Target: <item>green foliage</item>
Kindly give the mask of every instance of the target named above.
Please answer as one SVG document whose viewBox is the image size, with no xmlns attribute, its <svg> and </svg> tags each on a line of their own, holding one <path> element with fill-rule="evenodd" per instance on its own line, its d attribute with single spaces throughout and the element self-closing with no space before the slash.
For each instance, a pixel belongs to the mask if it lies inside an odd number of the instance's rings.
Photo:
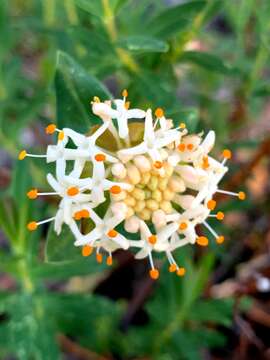
<svg viewBox="0 0 270 360">
<path fill-rule="evenodd" d="M 219 249 L 214 244 L 208 251 L 209 255 L 200 254 L 200 262 L 188 248 L 177 254 L 178 262 L 186 267 L 187 273 L 184 278 L 179 278 L 163 270 L 151 296 L 143 306 L 149 317 L 144 326 L 130 326 L 126 335 L 120 332 L 119 325 L 125 313 L 125 307 L 95 294 L 85 294 L 97 286 L 100 279 L 108 276 L 104 265 L 97 265 L 94 258 L 82 258 L 80 250 L 73 245 L 74 238 L 64 225 L 60 236 L 56 235 L 52 227 L 39 229 L 33 233 L 26 231 L 28 221 L 42 219 L 55 213 L 55 204 L 41 201 L 34 204 L 25 196 L 31 187 L 46 188 L 44 181 L 49 165 L 42 160 L 35 162 L 27 159 L 23 162 L 16 161 L 18 151 L 22 146 L 42 153 L 49 139 L 43 136 L 41 128 L 54 121 L 60 127 L 69 127 L 86 133 L 98 120 L 90 111 L 92 96 L 98 96 L 103 100 L 118 96 L 124 88 L 128 88 L 130 101 L 137 107 L 163 107 L 167 117 L 172 118 L 177 125 L 183 121 L 191 132 L 212 128 L 216 131 L 220 148 L 229 145 L 235 150 L 241 149 L 255 150 L 259 142 L 258 136 L 246 140 L 246 129 L 253 126 L 270 93 L 267 76 L 269 72 L 269 0 L 192 0 L 169 6 L 162 0 L 41 0 L 13 1 L 1 0 L 0 5 L 0 136 L 1 148 L 6 154 L 1 165 L 12 163 L 11 185 L 0 193 L 0 228 L 6 242 L 0 249 L 0 267 L 7 277 L 15 282 L 14 290 L 0 292 L 0 357 L 12 355 L 19 359 L 62 359 L 57 334 L 69 336 L 81 346 L 103 355 L 139 358 L 143 356 L 157 360 L 202 359 L 202 350 L 223 346 L 226 341 L 222 329 L 232 327 L 234 299 L 214 299 L 203 295 L 217 257 L 221 264 L 227 263 L 230 243 Z M 248 211 L 253 205 L 251 200 L 244 203 L 230 201 L 223 206 L 228 211 Z M 71 293 L 69 285 L 79 277 L 80 281 L 89 280 L 92 285 L 81 293 Z M 222 225 L 222 230 L 229 239 L 234 230 Z M 240 103 L 244 111 L 234 120 Z M 235 141 L 235 134 L 243 134 L 242 141 Z M 48 285 L 57 284 L 57 291 L 51 291 Z"/>
</svg>

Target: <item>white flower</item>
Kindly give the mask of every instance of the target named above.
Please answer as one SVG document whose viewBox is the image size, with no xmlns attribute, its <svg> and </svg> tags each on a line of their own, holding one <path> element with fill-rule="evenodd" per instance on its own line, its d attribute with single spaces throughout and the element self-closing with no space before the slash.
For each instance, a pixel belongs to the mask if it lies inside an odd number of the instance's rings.
<svg viewBox="0 0 270 360">
<path fill-rule="evenodd" d="M 45 155 L 31 154 L 23 150 L 19 155 L 20 161 L 28 156 L 45 158 L 47 162 L 55 162 L 55 176 L 49 173 L 47 179 L 53 192 L 41 192 L 36 189 L 29 190 L 27 195 L 31 200 L 41 196 L 57 196 L 61 197 L 56 214 L 52 217 L 41 221 L 32 221 L 26 226 L 32 231 L 42 224 L 54 221 L 54 229 L 58 235 L 64 223 L 69 227 L 75 238 L 75 246 L 82 246 L 82 256 L 89 256 L 95 247 L 97 260 L 101 263 L 103 252 L 107 254 L 107 264 L 112 265 L 112 252 L 121 248 L 125 250 L 131 247 L 139 249 L 136 258 L 149 258 L 151 279 L 159 278 L 159 270 L 154 266 L 153 253 L 160 252 L 165 254 L 169 263 L 169 271 L 181 276 L 185 275 L 185 269 L 177 264 L 171 252 L 187 244 L 205 246 L 210 242 L 206 236 L 197 234 L 197 225 L 201 225 L 220 245 L 224 240 L 209 223 L 208 218 L 223 219 L 224 215 L 222 211 L 213 212 L 217 204 L 213 197 L 217 192 L 234 196 L 242 200 L 246 197 L 244 192 L 236 193 L 220 189 L 219 184 L 228 169 L 226 163 L 232 153 L 227 149 L 223 151 L 223 161 L 218 161 L 209 155 L 215 141 L 215 133 L 211 130 L 203 140 L 203 134 L 189 134 L 183 123 L 177 128 L 173 128 L 173 121 L 166 118 L 162 109 L 156 108 L 154 124 L 151 110 L 129 109 L 129 102 L 126 101 L 127 91 L 123 90 L 123 99 L 101 102 L 97 97 L 92 104 L 93 113 L 101 118 L 102 124 L 92 135 L 86 136 L 68 128 L 58 130 L 54 124 L 47 125 L 46 134 L 58 133 L 58 141 L 56 145 L 49 145 Z M 141 119 L 145 117 L 143 140 L 138 145 L 130 147 L 129 126 L 129 119 Z M 117 141 L 118 151 L 112 153 L 96 144 L 97 140 L 106 131 L 110 131 Z M 81 232 L 81 219 L 90 219 L 94 226 L 89 233 Z M 123 225 L 127 233 L 134 234 L 139 232 L 140 240 L 130 240 L 118 230 Z M 103 219 L 98 215 L 101 202 L 105 205 L 107 210 Z"/>
</svg>

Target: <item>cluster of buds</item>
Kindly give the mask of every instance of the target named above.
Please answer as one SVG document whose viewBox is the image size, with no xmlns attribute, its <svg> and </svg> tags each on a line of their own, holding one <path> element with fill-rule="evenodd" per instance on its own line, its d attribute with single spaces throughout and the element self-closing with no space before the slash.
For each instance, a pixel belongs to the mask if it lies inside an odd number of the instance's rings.
<svg viewBox="0 0 270 360">
<path fill-rule="evenodd" d="M 47 180 L 54 191 L 45 193 L 32 188 L 26 195 L 32 200 L 40 196 L 57 196 L 61 198 L 56 215 L 46 220 L 30 222 L 27 227 L 31 232 L 43 223 L 54 222 L 54 229 L 58 235 L 64 223 L 69 227 L 75 238 L 75 246 L 82 247 L 82 256 L 89 256 L 95 248 L 97 261 L 102 263 L 103 255 L 107 255 L 107 264 L 112 265 L 112 253 L 118 249 L 137 248 L 136 258 L 140 259 L 148 257 L 150 265 L 149 275 L 155 280 L 160 276 L 153 260 L 153 252 L 164 252 L 169 262 L 169 271 L 181 276 L 185 275 L 185 269 L 177 264 L 172 254 L 174 250 L 187 244 L 196 244 L 207 247 L 209 241 L 206 236 L 198 235 L 195 227 L 202 225 L 212 238 L 219 244 L 223 243 L 224 237 L 218 234 L 209 223 L 208 218 L 224 219 L 223 211 L 215 211 L 216 202 L 213 198 L 214 194 L 221 193 L 235 196 L 242 200 L 246 197 L 244 192 L 235 193 L 221 190 L 218 185 L 228 169 L 226 163 L 231 157 L 230 150 L 225 149 L 220 162 L 209 155 L 215 141 L 215 133 L 211 130 L 203 139 L 203 134 L 189 134 L 184 123 L 175 128 L 172 120 L 166 118 L 162 108 L 157 108 L 153 115 L 152 110 L 130 109 L 130 104 L 127 100 L 128 93 L 125 89 L 122 94 L 123 99 L 102 102 L 96 96 L 91 103 L 93 113 L 101 119 L 102 123 L 89 135 L 83 135 L 69 128 L 58 129 L 54 124 L 47 125 L 46 134 L 58 133 L 57 145 L 48 145 L 46 155 L 32 155 L 23 150 L 19 155 L 20 161 L 27 157 L 44 157 L 48 163 L 55 162 L 56 166 L 55 175 L 48 173 Z M 106 209 L 105 215 L 101 216 L 101 207 Z M 92 226 L 81 226 L 88 221 Z M 111 140 L 106 145 L 106 138 Z"/>
</svg>

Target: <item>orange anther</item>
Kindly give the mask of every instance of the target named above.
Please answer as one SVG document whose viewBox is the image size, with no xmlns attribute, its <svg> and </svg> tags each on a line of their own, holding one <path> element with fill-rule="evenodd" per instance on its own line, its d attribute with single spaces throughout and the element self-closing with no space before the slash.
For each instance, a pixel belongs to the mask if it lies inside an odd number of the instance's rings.
<svg viewBox="0 0 270 360">
<path fill-rule="evenodd" d="M 231 151 L 228 149 L 224 149 L 222 155 L 225 157 L 223 158 L 230 159 L 231 159 L 232 155 Z"/>
<path fill-rule="evenodd" d="M 177 146 L 177 147 L 179 151 L 184 152 L 186 148 L 186 145 L 183 143 L 182 143 Z"/>
<path fill-rule="evenodd" d="M 180 231 L 181 230 L 183 230 L 187 229 L 188 226 L 186 222 L 181 222 L 179 226 Z"/>
<path fill-rule="evenodd" d="M 118 234 L 118 232 L 116 230 L 112 229 L 108 231 L 107 236 L 111 238 L 115 238 Z"/>
<path fill-rule="evenodd" d="M 69 189 L 68 187 L 67 194 L 70 196 L 74 196 L 78 194 L 79 193 L 79 189 L 76 187 L 70 187 Z"/>
<path fill-rule="evenodd" d="M 56 129 L 56 125 L 54 124 L 49 124 L 45 129 L 46 134 L 52 134 L 54 133 Z"/>
<path fill-rule="evenodd" d="M 19 160 L 23 160 L 26 156 L 27 154 L 26 150 L 23 150 L 19 153 L 18 158 Z"/>
<path fill-rule="evenodd" d="M 246 199 L 246 195 L 245 192 L 241 191 L 238 193 L 238 198 L 241 200 L 245 200 Z"/>
<path fill-rule="evenodd" d="M 95 155 L 95 160 L 99 162 L 104 162 L 106 160 L 106 156 L 103 154 L 100 153 Z"/>
<path fill-rule="evenodd" d="M 154 163 L 154 167 L 158 169 L 161 169 L 163 167 L 163 163 L 160 161 L 155 161 Z"/>
<path fill-rule="evenodd" d="M 177 275 L 181 277 L 185 275 L 186 271 L 184 267 L 182 267 L 177 270 Z"/>
<path fill-rule="evenodd" d="M 129 96 L 128 95 L 128 93 L 127 89 L 124 89 L 122 92 L 122 96 L 125 97 Z"/>
<path fill-rule="evenodd" d="M 202 167 L 203 169 L 207 169 L 209 166 L 209 164 L 208 157 L 206 156 L 203 157 L 203 162 Z"/>
<path fill-rule="evenodd" d="M 78 212 L 75 212 L 73 216 L 75 220 L 81 220 L 82 216 L 81 211 L 76 211 Z"/>
<path fill-rule="evenodd" d="M 216 201 L 212 199 L 208 201 L 207 204 L 207 208 L 210 210 L 214 210 L 216 206 Z"/>
<path fill-rule="evenodd" d="M 90 216 L 90 214 L 88 210 L 84 209 L 83 208 L 80 212 L 82 218 L 89 218 Z"/>
<path fill-rule="evenodd" d="M 111 266 L 113 262 L 112 256 L 111 255 L 107 257 L 106 262 L 108 266 Z"/>
<path fill-rule="evenodd" d="M 180 122 L 179 128 L 183 129 L 186 128 L 186 124 L 182 122 L 181 124 Z"/>
<path fill-rule="evenodd" d="M 216 239 L 217 244 L 222 244 L 223 243 L 225 239 L 224 236 L 218 236 Z"/>
<path fill-rule="evenodd" d="M 82 256 L 86 257 L 91 255 L 93 251 L 93 247 L 88 245 L 84 245 L 82 248 Z"/>
<path fill-rule="evenodd" d="M 64 131 L 60 131 L 58 137 L 58 141 L 62 141 L 63 140 L 65 136 Z"/>
<path fill-rule="evenodd" d="M 103 258 L 102 254 L 98 253 L 96 253 L 96 260 L 98 263 L 102 263 Z"/>
<path fill-rule="evenodd" d="M 130 106 L 130 102 L 128 101 L 126 101 L 124 105 L 126 110 L 128 110 Z"/>
<path fill-rule="evenodd" d="M 157 108 L 155 111 L 155 116 L 158 118 L 160 118 L 164 116 L 164 112 L 162 108 Z"/>
<path fill-rule="evenodd" d="M 149 272 L 150 277 L 154 280 L 158 279 L 159 277 L 159 271 L 156 269 L 151 269 Z"/>
<path fill-rule="evenodd" d="M 171 273 L 176 271 L 177 269 L 176 263 L 175 265 L 174 263 L 170 265 L 169 268 L 169 272 L 171 272 Z"/>
<path fill-rule="evenodd" d="M 115 195 L 120 193 L 122 189 L 121 188 L 121 187 L 117 185 L 113 185 L 110 189 L 111 194 L 114 194 Z"/>
<path fill-rule="evenodd" d="M 223 220 L 225 215 L 224 214 L 224 213 L 220 211 L 216 214 L 216 218 L 221 221 L 222 220 Z"/>
<path fill-rule="evenodd" d="M 199 236 L 196 240 L 197 244 L 201 246 L 207 246 L 209 241 L 208 242 L 208 238 L 204 236 Z"/>
<path fill-rule="evenodd" d="M 27 228 L 29 231 L 33 231 L 37 229 L 38 225 L 37 222 L 33 221 L 27 224 Z"/>
<path fill-rule="evenodd" d="M 187 148 L 190 152 L 194 147 L 194 146 L 191 142 L 190 144 L 187 144 Z"/>
<path fill-rule="evenodd" d="M 148 242 L 153 245 L 157 242 L 157 236 L 156 235 L 152 235 L 148 237 Z"/>
<path fill-rule="evenodd" d="M 33 189 L 27 192 L 27 197 L 30 199 L 36 199 L 38 195 L 38 191 L 37 189 Z"/>
</svg>

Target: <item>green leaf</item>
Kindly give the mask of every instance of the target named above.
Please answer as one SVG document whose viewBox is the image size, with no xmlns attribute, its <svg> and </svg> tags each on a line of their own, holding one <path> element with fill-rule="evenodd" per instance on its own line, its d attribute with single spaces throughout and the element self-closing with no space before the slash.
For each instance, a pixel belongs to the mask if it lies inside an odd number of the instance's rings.
<svg viewBox="0 0 270 360">
<path fill-rule="evenodd" d="M 61 233 L 57 235 L 53 228 L 53 225 L 51 225 L 48 232 L 45 249 L 45 261 L 48 263 L 37 265 L 32 270 L 33 275 L 38 278 L 54 278 L 63 279 L 69 277 L 96 273 L 106 269 L 106 265 L 97 264 L 95 260 L 95 256 L 84 258 L 81 254 L 81 247 L 74 247 L 74 236 L 67 225 L 63 225 Z"/>
<path fill-rule="evenodd" d="M 227 327 L 231 326 L 233 314 L 233 303 L 234 303 L 232 299 L 211 299 L 207 300 L 199 300 L 194 307 L 192 312 L 190 314 L 189 319 L 194 321 L 205 322 L 211 322 L 222 325 Z"/>
<path fill-rule="evenodd" d="M 46 242 L 45 253 L 45 261 L 55 263 L 62 262 L 66 262 L 81 259 L 81 253 L 80 248 L 74 246 L 74 236 L 67 225 L 63 225 L 61 233 L 57 235 L 52 224 L 49 229 Z"/>
<path fill-rule="evenodd" d="M 102 18 L 103 16 L 103 10 L 102 1 L 100 0 L 75 0 L 75 4 L 83 10 L 89 13 L 98 17 L 98 18 Z"/>
<path fill-rule="evenodd" d="M 225 62 L 220 58 L 215 55 L 208 53 L 204 52 L 192 51 L 185 51 L 181 56 L 179 60 L 181 62 L 183 62 L 192 63 L 204 68 L 205 69 L 214 72 L 220 73 L 226 75 L 235 75 L 236 71 L 235 69 Z"/>
<path fill-rule="evenodd" d="M 155 37 L 143 36 L 138 35 L 136 36 L 130 36 L 120 39 L 119 40 L 117 44 L 121 47 L 134 52 L 167 52 L 169 48 L 169 47 L 167 43 L 161 40 L 154 38 Z"/>
<path fill-rule="evenodd" d="M 7 312 L 8 318 L 0 328 L 0 338 L 5 338 L 5 346 L 11 353 L 15 353 L 20 360 L 27 360 L 33 358 L 38 360 L 49 359 L 59 359 L 59 353 L 56 341 L 56 331 L 53 324 L 53 319 L 50 313 L 44 311 L 43 296 L 32 296 L 28 294 L 20 294 L 7 298 L 5 311 Z"/>
<path fill-rule="evenodd" d="M 180 31 L 182 31 L 187 28 L 196 14 L 203 10 L 204 6 L 206 5 L 206 1 L 191 1 L 172 7 L 167 8 L 151 19 L 146 25 L 146 29 L 147 33 L 152 34 L 159 37 L 166 38 L 176 35 Z"/>
<path fill-rule="evenodd" d="M 103 84 L 99 82 L 99 80 L 86 72 L 84 68 L 73 60 L 70 56 L 62 52 L 58 52 L 57 59 L 55 81 L 57 108 L 57 123 L 60 128 L 65 127 L 70 127 L 75 130 L 83 132 L 87 132 L 92 125 L 99 122 L 97 117 L 92 114 L 90 103 L 94 96 L 97 96 L 104 100 L 111 98 L 111 94 L 107 90 Z"/>
</svg>

